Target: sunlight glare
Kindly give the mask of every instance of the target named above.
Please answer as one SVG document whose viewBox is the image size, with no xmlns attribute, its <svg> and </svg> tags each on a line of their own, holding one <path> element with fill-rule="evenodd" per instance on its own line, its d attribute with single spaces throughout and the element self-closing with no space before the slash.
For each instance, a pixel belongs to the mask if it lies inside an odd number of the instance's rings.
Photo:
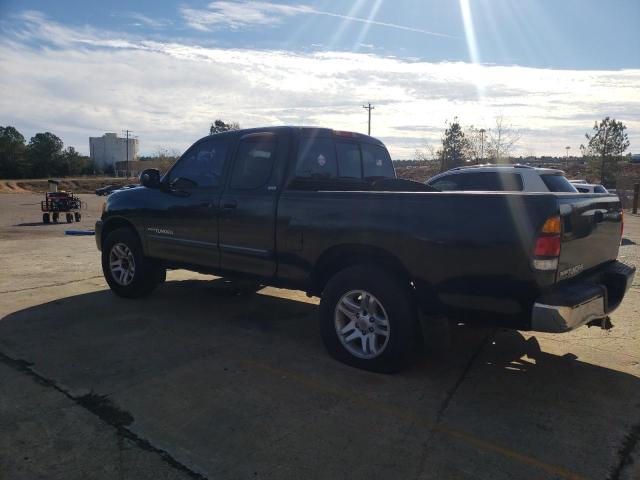
<svg viewBox="0 0 640 480">
<path fill-rule="evenodd" d="M 334 46 L 338 43 L 349 23 L 351 23 L 351 18 L 355 17 L 357 13 L 366 1 L 367 0 L 355 0 L 349 11 L 346 15 L 342 20 L 338 28 L 331 38 L 330 42 L 328 42 L 328 49 L 332 50 Z"/>
<path fill-rule="evenodd" d="M 466 40 L 470 57 L 473 64 L 478 67 L 480 66 L 480 57 L 478 48 L 478 44 L 475 33 L 469 0 L 459 0 L 459 3 L 462 16 Z M 483 85 L 477 76 L 475 82 L 478 90 L 478 94 L 480 98 L 483 96 Z"/>
<path fill-rule="evenodd" d="M 358 51 L 361 43 L 364 41 L 371 25 L 371 21 L 375 19 L 377 13 L 383 1 L 384 0 L 376 0 L 367 18 L 367 22 L 363 24 L 362 28 L 354 45 L 353 50 Z"/>
</svg>

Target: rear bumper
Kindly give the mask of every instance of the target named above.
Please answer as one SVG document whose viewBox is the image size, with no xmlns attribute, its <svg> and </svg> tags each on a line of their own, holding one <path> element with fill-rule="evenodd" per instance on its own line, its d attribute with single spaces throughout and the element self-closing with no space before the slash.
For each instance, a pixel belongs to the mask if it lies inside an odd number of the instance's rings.
<svg viewBox="0 0 640 480">
<path fill-rule="evenodd" d="M 631 285 L 636 271 L 635 267 L 614 261 L 577 279 L 559 284 L 551 291 L 540 296 L 533 305 L 531 320 L 531 330 L 557 333 L 570 331 L 594 320 L 604 319 L 619 306 L 625 294 Z"/>
<path fill-rule="evenodd" d="M 103 221 L 101 220 L 97 220 L 95 226 L 95 239 L 98 250 L 101 250 L 102 232 L 103 225 Z"/>
</svg>

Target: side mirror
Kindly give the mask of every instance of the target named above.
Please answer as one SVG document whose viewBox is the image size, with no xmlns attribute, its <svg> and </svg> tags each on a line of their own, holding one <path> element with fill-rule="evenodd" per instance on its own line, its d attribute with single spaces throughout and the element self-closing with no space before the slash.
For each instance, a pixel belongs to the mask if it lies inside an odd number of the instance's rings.
<svg viewBox="0 0 640 480">
<path fill-rule="evenodd" d="M 155 169 L 144 169 L 140 174 L 139 179 L 142 186 L 149 188 L 160 188 L 160 175 L 159 170 Z"/>
<path fill-rule="evenodd" d="M 189 189 L 196 188 L 198 184 L 194 181 L 188 178 L 184 177 L 177 177 L 170 182 L 170 186 L 171 190 L 175 191 L 179 191 L 185 189 Z"/>
</svg>

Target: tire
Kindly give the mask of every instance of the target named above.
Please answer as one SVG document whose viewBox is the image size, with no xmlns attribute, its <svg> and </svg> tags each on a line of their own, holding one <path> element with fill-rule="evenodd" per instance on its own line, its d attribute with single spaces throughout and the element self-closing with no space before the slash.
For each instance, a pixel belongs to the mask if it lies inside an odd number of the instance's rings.
<svg viewBox="0 0 640 480">
<path fill-rule="evenodd" d="M 52 218 L 54 223 L 58 223 L 59 217 L 59 215 L 56 211 L 54 214 L 53 212 Z"/>
<path fill-rule="evenodd" d="M 48 213 L 43 213 L 43 223 L 45 224 L 49 224 L 50 222 L 50 217 Z"/>
<path fill-rule="evenodd" d="M 322 338 L 327 350 L 336 359 L 353 367 L 382 373 L 395 373 L 410 363 L 415 358 L 417 339 L 420 335 L 417 306 L 406 283 L 398 275 L 373 266 L 360 265 L 346 268 L 330 279 L 322 294 L 320 305 L 320 326 Z M 364 291 L 368 306 L 362 307 L 362 293 Z M 345 312 L 345 305 L 351 305 L 346 309 L 350 315 Z M 345 333 L 339 335 L 338 328 Z"/>
<path fill-rule="evenodd" d="M 102 254 L 102 264 L 103 274 L 112 291 L 120 296 L 128 298 L 139 298 L 150 294 L 158 284 L 161 276 L 158 264 L 143 255 L 142 248 L 137 234 L 130 228 L 116 229 L 108 235 L 103 245 Z M 114 270 L 111 266 L 112 261 L 114 262 Z M 133 270 L 130 269 L 133 264 Z"/>
<path fill-rule="evenodd" d="M 81 220 L 81 214 L 78 212 L 77 211 L 74 215 L 75 219 L 76 222 L 80 222 Z"/>
<path fill-rule="evenodd" d="M 66 216 L 66 222 L 68 223 L 72 223 L 73 221 L 73 215 L 71 213 L 67 213 Z"/>
</svg>

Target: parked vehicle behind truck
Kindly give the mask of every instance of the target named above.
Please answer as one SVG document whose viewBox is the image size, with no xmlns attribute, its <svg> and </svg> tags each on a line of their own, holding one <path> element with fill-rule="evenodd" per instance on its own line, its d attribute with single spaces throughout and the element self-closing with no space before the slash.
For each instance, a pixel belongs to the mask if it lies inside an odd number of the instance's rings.
<svg viewBox="0 0 640 480">
<path fill-rule="evenodd" d="M 145 170 L 141 175 L 142 188 L 114 192 L 107 200 L 102 218 L 96 223 L 96 239 L 106 280 L 115 294 L 132 298 L 147 295 L 164 279 L 166 268 L 182 268 L 229 277 L 251 278 L 264 284 L 300 290 L 320 297 L 320 330 L 325 346 L 336 359 L 357 367 L 382 372 L 395 372 L 411 361 L 423 337 L 418 315 L 437 313 L 524 330 L 564 332 L 588 323 L 600 322 L 619 305 L 631 283 L 635 269 L 616 261 L 624 219 L 617 196 L 570 193 L 436 192 L 397 180 L 388 152 L 381 142 L 366 135 L 315 128 L 275 127 L 213 134 L 193 144 L 162 179 L 157 170 Z"/>
<path fill-rule="evenodd" d="M 457 167 L 436 175 L 428 179 L 425 184 L 433 187 L 441 191 L 504 191 L 574 193 L 578 191 L 576 185 L 566 179 L 563 171 L 557 169 L 532 167 L 527 165 L 500 165 L 488 164 Z"/>
</svg>

